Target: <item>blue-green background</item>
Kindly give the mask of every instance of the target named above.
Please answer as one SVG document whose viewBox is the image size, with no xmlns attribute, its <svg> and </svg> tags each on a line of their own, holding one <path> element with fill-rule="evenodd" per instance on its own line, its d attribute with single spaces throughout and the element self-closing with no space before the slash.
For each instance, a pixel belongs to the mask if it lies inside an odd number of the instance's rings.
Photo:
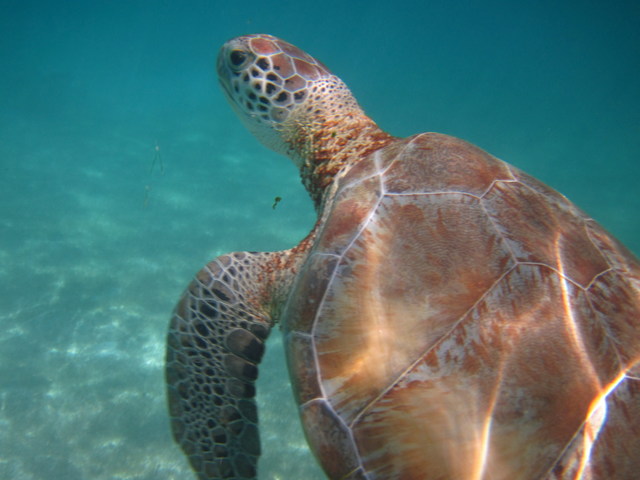
<svg viewBox="0 0 640 480">
<path fill-rule="evenodd" d="M 312 209 L 292 164 L 260 146 L 233 116 L 216 84 L 214 62 L 218 47 L 231 36 L 257 32 L 276 34 L 317 56 L 350 86 L 365 109 L 382 127 L 399 136 L 434 130 L 462 137 L 542 179 L 571 198 L 634 251 L 640 253 L 640 2 L 634 1 L 372 1 L 65 1 L 1 1 L 0 11 L 0 480 L 191 479 L 189 469 L 169 435 L 162 374 L 165 327 L 174 303 L 194 272 L 216 255 L 233 250 L 277 250 L 295 245 L 315 222 Z M 260 478 L 289 480 L 320 478 L 301 436 L 285 373 L 279 336 L 272 336 L 259 383 L 264 454 Z M 275 195 L 283 198 L 276 210 L 271 208 Z M 161 157 L 152 168 L 157 146 Z"/>
</svg>

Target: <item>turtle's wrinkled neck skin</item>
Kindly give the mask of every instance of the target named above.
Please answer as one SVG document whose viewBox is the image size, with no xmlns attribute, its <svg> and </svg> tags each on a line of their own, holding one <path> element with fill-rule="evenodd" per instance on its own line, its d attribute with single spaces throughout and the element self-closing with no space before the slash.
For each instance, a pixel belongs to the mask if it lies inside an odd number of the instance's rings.
<svg viewBox="0 0 640 480">
<path fill-rule="evenodd" d="M 245 125 L 265 146 L 290 157 L 300 169 L 303 182 L 319 212 L 334 178 L 341 170 L 391 142 L 395 139 L 381 130 L 361 109 L 347 87 L 322 64 L 294 46 L 270 35 L 247 35 L 230 40 L 221 48 L 217 63 L 219 79 L 226 96 Z"/>
</svg>

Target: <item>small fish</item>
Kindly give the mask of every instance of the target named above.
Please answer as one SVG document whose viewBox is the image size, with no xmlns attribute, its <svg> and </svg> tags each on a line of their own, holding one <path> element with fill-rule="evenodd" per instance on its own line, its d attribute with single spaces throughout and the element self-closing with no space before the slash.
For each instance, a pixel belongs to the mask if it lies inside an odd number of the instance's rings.
<svg viewBox="0 0 640 480">
<path fill-rule="evenodd" d="M 280 196 L 276 196 L 274 199 L 274 202 L 272 206 L 272 209 L 275 209 L 278 204 L 282 199 Z"/>
</svg>

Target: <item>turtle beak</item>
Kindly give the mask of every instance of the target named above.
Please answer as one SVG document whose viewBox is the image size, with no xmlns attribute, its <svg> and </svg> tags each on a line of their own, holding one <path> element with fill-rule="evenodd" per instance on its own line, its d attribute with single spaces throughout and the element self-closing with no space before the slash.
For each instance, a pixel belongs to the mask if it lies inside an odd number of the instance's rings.
<svg viewBox="0 0 640 480">
<path fill-rule="evenodd" d="M 225 57 L 227 54 L 227 43 L 220 50 L 218 56 L 217 55 L 216 69 L 219 83 L 224 91 L 226 96 L 230 99 L 230 94 L 229 71 L 225 64 Z"/>
<path fill-rule="evenodd" d="M 246 77 L 246 71 L 252 63 L 254 56 L 249 47 L 246 40 L 242 36 L 228 41 L 220 48 L 216 64 L 218 79 L 227 98 L 235 108 L 237 102 L 241 101 L 240 95 L 233 88 L 233 80 L 244 74 Z"/>
</svg>

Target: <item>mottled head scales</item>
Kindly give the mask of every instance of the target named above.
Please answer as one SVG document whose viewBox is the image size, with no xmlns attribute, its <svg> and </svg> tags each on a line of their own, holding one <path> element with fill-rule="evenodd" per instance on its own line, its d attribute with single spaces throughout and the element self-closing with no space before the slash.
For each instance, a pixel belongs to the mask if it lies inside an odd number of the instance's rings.
<svg viewBox="0 0 640 480">
<path fill-rule="evenodd" d="M 230 40 L 221 48 L 217 62 L 218 77 L 225 95 L 244 124 L 266 147 L 290 157 L 301 170 L 303 182 L 318 206 L 325 188 L 346 163 L 353 163 L 390 140 L 390 136 L 381 131 L 364 113 L 345 84 L 320 62 L 296 47 L 276 37 L 261 34 L 244 36 Z"/>
</svg>

